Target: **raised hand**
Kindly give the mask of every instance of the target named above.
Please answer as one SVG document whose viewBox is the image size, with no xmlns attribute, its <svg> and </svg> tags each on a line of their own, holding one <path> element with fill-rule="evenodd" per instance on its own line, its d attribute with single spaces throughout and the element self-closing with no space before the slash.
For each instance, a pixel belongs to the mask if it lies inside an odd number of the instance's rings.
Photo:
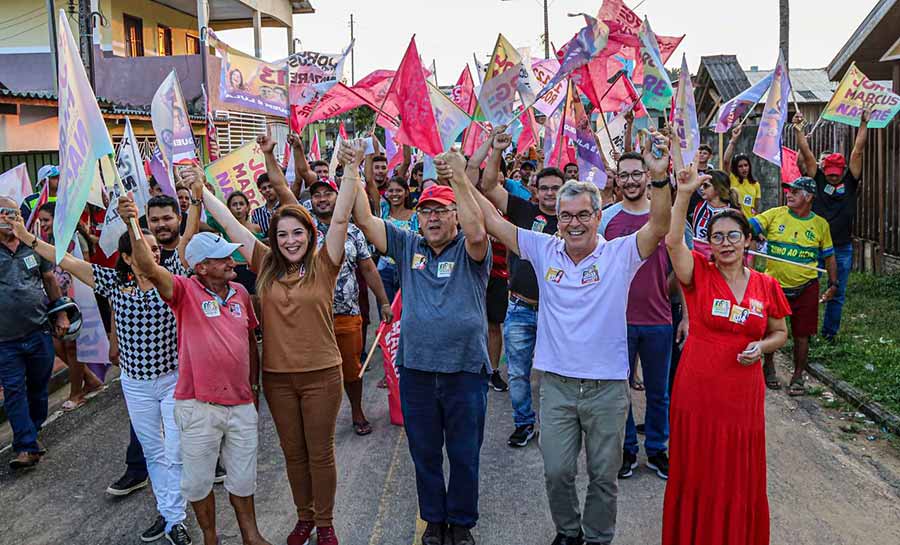
<svg viewBox="0 0 900 545">
<path fill-rule="evenodd" d="M 677 192 L 684 193 L 690 194 L 698 189 L 702 183 L 710 179 L 710 175 L 699 175 L 696 164 L 697 162 L 695 157 L 695 161 L 690 164 L 678 172 L 676 177 L 677 183 Z"/>
<path fill-rule="evenodd" d="M 120 216 L 127 222 L 132 219 L 137 219 L 139 216 L 139 212 L 137 206 L 134 201 L 130 192 L 128 195 L 119 197 L 117 209 Z"/>
<path fill-rule="evenodd" d="M 669 154 L 669 139 L 657 131 L 652 131 L 646 145 L 642 145 L 643 155 L 646 164 L 650 173 L 652 180 L 659 180 L 663 178 L 667 175 L 670 161 Z M 656 157 L 653 152 L 654 147 L 660 156 Z"/>
<path fill-rule="evenodd" d="M 299 148 L 302 153 L 303 150 L 303 142 L 301 137 L 296 133 L 290 132 L 287 137 L 287 143 L 292 149 Z"/>
<path fill-rule="evenodd" d="M 505 133 L 499 133 L 494 135 L 492 141 L 492 148 L 501 152 L 506 149 L 511 145 L 512 141 L 512 137 L 510 134 L 503 132 Z"/>
<path fill-rule="evenodd" d="M 266 154 L 273 153 L 276 145 L 276 140 L 267 135 L 261 135 L 257 137 L 257 143 L 260 147 L 261 151 Z"/>
<path fill-rule="evenodd" d="M 435 157 L 435 163 L 436 169 L 439 162 L 443 165 L 444 170 L 448 175 L 446 179 L 450 179 L 454 176 L 461 176 L 465 173 L 466 161 L 464 156 L 457 152 L 446 152 Z"/>
<path fill-rule="evenodd" d="M 734 142 L 738 139 L 740 135 L 742 130 L 742 126 L 740 125 L 736 125 L 732 130 L 731 141 Z"/>
<path fill-rule="evenodd" d="M 349 168 L 352 172 L 355 167 L 357 172 L 364 158 L 364 147 L 361 141 L 354 139 L 352 140 L 342 141 L 339 153 L 339 163 L 345 166 L 345 175 Z"/>
</svg>

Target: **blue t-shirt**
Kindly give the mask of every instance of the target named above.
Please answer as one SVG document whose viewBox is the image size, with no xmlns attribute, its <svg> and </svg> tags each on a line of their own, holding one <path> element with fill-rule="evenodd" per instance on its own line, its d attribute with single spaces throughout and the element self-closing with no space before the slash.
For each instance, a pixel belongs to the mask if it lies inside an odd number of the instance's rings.
<svg viewBox="0 0 900 545">
<path fill-rule="evenodd" d="M 492 260 L 489 249 L 484 261 L 478 262 L 470 257 L 465 248 L 465 237 L 461 232 L 439 255 L 435 255 L 422 236 L 417 233 L 400 229 L 385 221 L 387 240 L 387 255 L 396 261 L 400 279 L 403 305 L 397 361 L 397 365 L 421 371 L 445 373 L 468 372 L 472 373 L 491 372 L 487 350 L 487 323 L 485 301 L 487 283 Z M 442 353 L 441 357 L 435 357 L 436 350 Z"/>
<path fill-rule="evenodd" d="M 528 201 L 532 198 L 531 192 L 519 181 L 512 179 L 507 179 L 504 183 L 504 187 L 509 194 Z"/>
</svg>

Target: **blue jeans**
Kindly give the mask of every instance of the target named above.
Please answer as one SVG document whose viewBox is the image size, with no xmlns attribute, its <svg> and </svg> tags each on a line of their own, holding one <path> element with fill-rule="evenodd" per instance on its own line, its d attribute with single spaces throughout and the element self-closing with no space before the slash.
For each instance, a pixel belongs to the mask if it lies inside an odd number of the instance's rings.
<svg viewBox="0 0 900 545">
<path fill-rule="evenodd" d="M 472 529 L 478 520 L 479 475 L 479 456 L 483 441 L 487 399 L 488 380 L 485 371 L 479 374 L 462 372 L 446 374 L 421 371 L 400 367 L 400 397 L 409 449 L 415 468 L 420 517 L 427 522 L 452 524 Z M 445 440 L 450 469 L 449 483 L 445 485 L 443 469 L 443 453 Z"/>
<path fill-rule="evenodd" d="M 3 388 L 4 398 L 4 407 L 13 432 L 13 449 L 16 453 L 23 452 L 37 453 L 39 449 L 37 442 L 37 435 L 48 415 L 48 387 L 55 355 L 51 336 L 43 330 L 39 330 L 18 339 L 0 342 L 0 384 Z"/>
<path fill-rule="evenodd" d="M 396 294 L 400 288 L 400 282 L 398 270 L 395 263 L 390 263 L 383 257 L 379 262 L 377 268 L 382 281 L 383 286 L 389 302 L 393 303 Z"/>
<path fill-rule="evenodd" d="M 648 456 L 666 452 L 669 433 L 669 420 L 668 416 L 669 406 L 668 379 L 672 345 L 673 329 L 670 324 L 664 325 L 628 325 L 629 364 L 632 374 L 635 368 L 636 358 L 640 354 L 646 398 L 645 425 L 645 450 Z M 630 406 L 626 423 L 624 449 L 628 453 L 637 454 L 639 447 L 636 428 L 631 407 Z"/>
<path fill-rule="evenodd" d="M 821 333 L 825 337 L 832 337 L 836 336 L 840 328 L 842 309 L 844 303 L 847 284 L 852 265 L 853 253 L 853 248 L 852 244 L 848 244 L 834 247 L 837 268 L 838 284 L 837 291 L 832 299 L 826 305 Z"/>
<path fill-rule="evenodd" d="M 532 390 L 530 381 L 536 340 L 537 316 L 537 311 L 521 303 L 510 300 L 503 327 L 504 349 L 507 361 L 510 398 L 514 414 L 515 426 L 535 425 L 536 416 L 532 406 Z"/>
</svg>

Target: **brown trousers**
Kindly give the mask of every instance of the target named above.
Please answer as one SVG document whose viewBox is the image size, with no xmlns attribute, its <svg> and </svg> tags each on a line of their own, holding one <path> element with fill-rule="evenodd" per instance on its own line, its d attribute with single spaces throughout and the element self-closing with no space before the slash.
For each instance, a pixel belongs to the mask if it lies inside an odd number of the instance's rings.
<svg viewBox="0 0 900 545">
<path fill-rule="evenodd" d="M 335 426 L 343 395 L 341 366 L 316 371 L 293 373 L 263 373 L 263 388 L 276 428 L 285 459 L 287 473 L 299 521 L 314 521 L 317 527 L 332 526 L 337 480 L 335 460 Z"/>
</svg>

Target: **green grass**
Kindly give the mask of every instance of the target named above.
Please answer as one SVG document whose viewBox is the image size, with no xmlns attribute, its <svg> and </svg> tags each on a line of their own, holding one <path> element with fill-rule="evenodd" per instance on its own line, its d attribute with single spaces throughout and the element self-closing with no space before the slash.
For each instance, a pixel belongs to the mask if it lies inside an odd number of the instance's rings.
<svg viewBox="0 0 900 545">
<path fill-rule="evenodd" d="M 818 337 L 813 338 L 810 351 L 810 361 L 824 364 L 838 377 L 866 393 L 870 398 L 895 414 L 900 414 L 900 274 L 877 277 L 862 273 L 852 273 L 849 282 L 840 331 L 835 344 L 830 344 Z M 820 319 L 824 313 L 823 305 L 820 309 Z"/>
</svg>

